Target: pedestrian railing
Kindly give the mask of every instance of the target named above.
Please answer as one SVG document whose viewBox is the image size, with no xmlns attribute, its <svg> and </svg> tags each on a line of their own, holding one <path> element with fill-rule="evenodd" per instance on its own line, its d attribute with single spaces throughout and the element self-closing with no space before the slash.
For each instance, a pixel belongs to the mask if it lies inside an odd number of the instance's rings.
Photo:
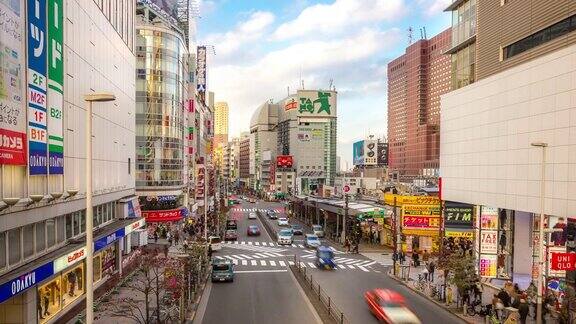
<svg viewBox="0 0 576 324">
<path fill-rule="evenodd" d="M 304 279 L 306 284 L 311 290 L 313 294 L 318 301 L 320 301 L 327 311 L 329 315 L 333 318 L 336 323 L 343 324 L 347 324 L 351 323 L 346 317 L 340 308 L 334 303 L 332 299 L 322 287 L 319 283 L 314 280 L 312 273 L 307 272 L 306 266 L 302 266 L 302 263 L 295 254 L 294 256 L 294 265 L 290 267 L 297 271 L 301 274 Z"/>
</svg>

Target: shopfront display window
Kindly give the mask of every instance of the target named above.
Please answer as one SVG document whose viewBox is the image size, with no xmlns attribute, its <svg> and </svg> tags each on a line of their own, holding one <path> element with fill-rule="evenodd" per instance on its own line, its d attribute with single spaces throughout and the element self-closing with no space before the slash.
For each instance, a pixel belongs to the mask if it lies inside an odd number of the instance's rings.
<svg viewBox="0 0 576 324">
<path fill-rule="evenodd" d="M 79 297 L 84 293 L 84 264 L 82 263 L 68 271 L 62 273 L 62 291 L 63 307 L 65 307 L 71 303 Z"/>
<path fill-rule="evenodd" d="M 53 317 L 60 311 L 62 307 L 61 302 L 61 293 L 62 289 L 61 282 L 61 277 L 59 276 L 54 279 L 43 285 L 38 288 L 37 299 L 37 305 L 39 322 L 42 323 L 46 322 Z"/>
<path fill-rule="evenodd" d="M 93 266 L 93 282 L 95 283 L 101 280 L 102 278 L 102 268 L 101 264 L 102 260 L 102 254 L 98 254 L 98 255 L 94 257 Z"/>
<path fill-rule="evenodd" d="M 102 270 L 103 276 L 106 276 L 111 274 L 115 271 L 116 267 L 116 248 L 115 244 L 112 244 L 112 245 L 105 249 L 102 253 Z"/>
<path fill-rule="evenodd" d="M 482 205 L 480 215 L 480 239 L 479 243 L 480 259 L 479 267 L 481 276 L 486 277 L 508 279 L 512 277 L 513 243 L 513 237 L 514 211 L 484 206 Z"/>
</svg>

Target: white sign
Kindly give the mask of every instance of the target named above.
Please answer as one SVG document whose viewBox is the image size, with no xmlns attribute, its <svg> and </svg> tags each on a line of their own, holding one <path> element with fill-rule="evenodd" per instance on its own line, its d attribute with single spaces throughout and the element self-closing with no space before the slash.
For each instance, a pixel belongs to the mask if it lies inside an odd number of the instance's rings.
<svg viewBox="0 0 576 324">
<path fill-rule="evenodd" d="M 483 254 L 497 254 L 498 231 L 494 230 L 482 230 L 481 232 L 480 243 L 480 252 Z"/>
<path fill-rule="evenodd" d="M 78 262 L 86 258 L 86 247 L 82 247 L 69 253 L 59 258 L 54 261 L 54 271 L 55 273 L 61 271 Z"/>
<path fill-rule="evenodd" d="M 125 227 L 125 234 L 126 236 L 135 230 L 140 228 L 144 226 L 145 224 L 145 219 L 143 218 L 138 221 L 131 224 Z"/>
</svg>

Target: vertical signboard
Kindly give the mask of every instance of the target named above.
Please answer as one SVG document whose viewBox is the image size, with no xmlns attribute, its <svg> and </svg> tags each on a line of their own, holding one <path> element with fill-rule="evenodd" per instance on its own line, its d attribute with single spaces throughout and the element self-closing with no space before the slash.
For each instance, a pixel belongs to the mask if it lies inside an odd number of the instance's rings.
<svg viewBox="0 0 576 324">
<path fill-rule="evenodd" d="M 205 103 L 206 79 L 206 46 L 197 46 L 197 60 L 196 71 L 197 89 L 202 99 Z"/>
<path fill-rule="evenodd" d="M 48 145 L 49 157 L 48 161 L 49 169 L 49 174 L 63 174 L 63 85 L 63 5 L 62 0 L 51 0 L 48 4 L 48 89 Z"/>
<path fill-rule="evenodd" d="M 0 164 L 19 165 L 26 165 L 26 121 L 24 105 L 25 40 L 24 36 L 25 28 L 25 8 L 23 0 L 13 0 L 11 1 L 0 1 L 0 47 Z"/>
<path fill-rule="evenodd" d="M 388 164 L 388 143 L 378 142 L 377 147 L 377 165 L 380 166 L 387 166 Z"/>
<path fill-rule="evenodd" d="M 377 163 L 377 146 L 376 148 L 377 142 L 374 140 L 364 140 L 364 165 L 376 165 Z"/>
<path fill-rule="evenodd" d="M 28 89 L 27 93 L 28 101 L 28 129 L 29 151 L 29 171 L 30 175 L 40 175 L 47 174 L 47 118 L 46 85 L 47 61 L 46 12 L 46 0 L 27 0 L 27 61 Z"/>
<path fill-rule="evenodd" d="M 365 156 L 364 147 L 364 141 L 360 141 L 353 143 L 353 165 L 364 165 L 364 154 Z"/>
<path fill-rule="evenodd" d="M 195 199 L 198 206 L 204 206 L 204 198 L 205 194 L 206 178 L 205 180 L 206 174 L 206 170 L 203 164 L 198 164 L 197 167 L 196 179 L 195 192 Z"/>
</svg>

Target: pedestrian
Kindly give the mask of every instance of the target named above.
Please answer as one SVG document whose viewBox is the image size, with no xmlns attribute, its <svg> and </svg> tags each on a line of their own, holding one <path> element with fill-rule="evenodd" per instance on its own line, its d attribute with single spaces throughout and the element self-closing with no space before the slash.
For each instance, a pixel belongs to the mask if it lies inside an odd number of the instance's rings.
<svg viewBox="0 0 576 324">
<path fill-rule="evenodd" d="M 509 293 L 504 289 L 502 288 L 499 292 L 497 296 L 501 301 L 505 308 L 508 307 L 510 307 L 511 303 L 511 297 Z"/>
<path fill-rule="evenodd" d="M 164 247 L 164 251 L 163 251 L 166 258 L 168 257 L 168 253 L 169 249 L 168 245 L 165 244 Z"/>
<path fill-rule="evenodd" d="M 400 259 L 400 264 L 404 264 L 404 263 L 406 260 L 406 256 L 404 252 L 405 251 L 400 251 L 399 257 Z"/>
<path fill-rule="evenodd" d="M 426 250 L 424 250 L 424 252 L 422 256 L 422 260 L 425 262 L 428 262 L 430 257 L 430 253 Z"/>
<path fill-rule="evenodd" d="M 179 230 L 176 230 L 174 236 L 175 244 L 178 245 L 179 245 L 179 238 L 180 240 Z"/>
<path fill-rule="evenodd" d="M 434 261 L 430 261 L 428 268 L 429 274 L 429 281 L 432 282 L 434 281 L 435 266 L 435 262 Z"/>
<path fill-rule="evenodd" d="M 429 277 L 429 271 L 427 265 L 422 269 L 422 273 L 424 281 L 428 281 L 429 280 L 428 275 Z"/>
<path fill-rule="evenodd" d="M 518 307 L 518 312 L 520 316 L 520 323 L 522 324 L 526 324 L 527 320 L 527 317 L 529 312 L 529 308 L 528 304 L 524 298 L 520 298 L 520 303 Z"/>
<path fill-rule="evenodd" d="M 354 253 L 357 254 L 359 253 L 359 242 L 356 242 L 354 246 Z"/>
<path fill-rule="evenodd" d="M 172 246 L 172 242 L 173 240 L 172 236 L 170 232 L 167 233 L 167 238 L 168 242 L 170 245 L 171 246 Z"/>
<path fill-rule="evenodd" d="M 345 244 L 346 250 L 347 251 L 345 252 L 350 253 L 350 241 L 347 237 L 345 240 L 344 246 Z"/>
<path fill-rule="evenodd" d="M 208 244 L 208 255 L 209 259 L 212 259 L 212 255 L 213 251 L 210 244 L 209 246 Z"/>
<path fill-rule="evenodd" d="M 156 244 L 158 240 L 158 230 L 157 227 L 154 231 L 154 240 Z"/>
</svg>

